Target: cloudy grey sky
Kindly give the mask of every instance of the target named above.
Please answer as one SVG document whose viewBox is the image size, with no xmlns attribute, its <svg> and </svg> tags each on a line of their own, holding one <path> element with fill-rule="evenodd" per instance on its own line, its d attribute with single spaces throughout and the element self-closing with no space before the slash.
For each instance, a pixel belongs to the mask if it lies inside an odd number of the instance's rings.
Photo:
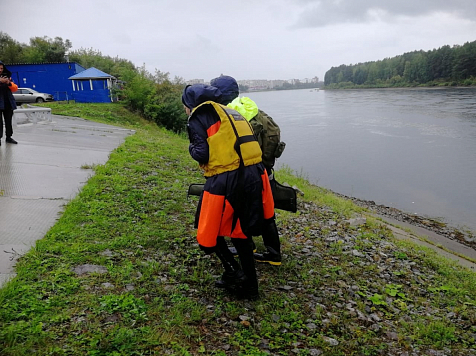
<svg viewBox="0 0 476 356">
<path fill-rule="evenodd" d="M 377 60 L 420 49 L 427 50 L 476 40 L 476 0 L 244 0 L 231 2 L 214 0 L 73 0 L 66 1 L 50 0 L 0 0 L 3 14 L 0 29 L 21 43 L 28 43 L 30 38 L 36 36 L 61 37 L 72 41 L 73 49 L 88 48 L 99 50 L 105 55 L 128 59 L 138 66 L 144 65 L 152 73 L 156 69 L 188 79 L 200 78 L 208 80 L 223 73 L 242 79 L 284 79 L 314 77 L 324 78 L 325 72 L 333 66 Z"/>
</svg>

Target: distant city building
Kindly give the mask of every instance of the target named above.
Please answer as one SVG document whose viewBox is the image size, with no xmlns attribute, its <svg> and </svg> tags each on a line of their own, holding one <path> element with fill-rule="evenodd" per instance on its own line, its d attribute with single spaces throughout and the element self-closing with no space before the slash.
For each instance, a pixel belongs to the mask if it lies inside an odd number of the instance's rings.
<svg viewBox="0 0 476 356">
<path fill-rule="evenodd" d="M 205 83 L 204 79 L 194 79 L 186 81 L 187 86 L 188 85 L 199 84 L 205 84 Z"/>
<path fill-rule="evenodd" d="M 284 80 L 272 80 L 271 82 L 272 88 L 276 88 L 281 87 L 287 82 Z"/>
<path fill-rule="evenodd" d="M 252 91 L 261 90 L 272 89 L 271 81 L 267 80 L 239 80 L 237 84 L 248 87 L 248 90 Z"/>
<path fill-rule="evenodd" d="M 250 91 L 269 90 L 269 89 L 282 88 L 285 84 L 289 84 L 293 85 L 306 83 L 304 84 L 318 83 L 319 80 L 317 76 L 312 78 L 297 79 L 281 80 L 282 79 L 276 80 L 257 79 L 241 80 L 237 80 L 237 83 L 242 87 L 249 88 L 246 90 Z M 193 84 L 202 83 L 209 84 L 206 82 L 202 79 L 194 79 L 186 82 L 186 84 Z"/>
</svg>

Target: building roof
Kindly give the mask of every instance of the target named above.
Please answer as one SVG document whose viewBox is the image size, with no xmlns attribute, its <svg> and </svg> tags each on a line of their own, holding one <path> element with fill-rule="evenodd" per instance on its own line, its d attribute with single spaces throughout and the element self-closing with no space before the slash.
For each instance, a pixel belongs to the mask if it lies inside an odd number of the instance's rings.
<svg viewBox="0 0 476 356">
<path fill-rule="evenodd" d="M 85 70 L 85 68 L 76 62 L 41 62 L 43 63 L 37 62 L 39 63 L 11 63 L 6 66 L 11 67 L 18 71 L 18 67 L 30 66 L 33 67 L 43 66 L 47 68 L 53 66 L 69 66 L 69 69 L 71 69 L 71 66 L 75 66 L 76 71 L 80 72 Z"/>
<path fill-rule="evenodd" d="M 7 65 L 42 65 L 59 64 L 74 64 L 79 65 L 78 63 L 74 62 L 37 62 L 29 63 L 15 62 L 14 63 L 10 63 Z"/>
<path fill-rule="evenodd" d="M 85 70 L 79 73 L 68 78 L 69 79 L 73 80 L 80 79 L 93 79 L 110 78 L 114 78 L 114 77 L 96 68 L 92 67 L 90 68 Z"/>
</svg>

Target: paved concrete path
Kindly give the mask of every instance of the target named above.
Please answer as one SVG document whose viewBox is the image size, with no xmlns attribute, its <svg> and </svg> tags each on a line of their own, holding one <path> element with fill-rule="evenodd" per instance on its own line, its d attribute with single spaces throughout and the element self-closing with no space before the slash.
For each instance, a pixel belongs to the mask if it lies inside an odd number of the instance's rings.
<svg viewBox="0 0 476 356">
<path fill-rule="evenodd" d="M 54 224 L 62 213 L 64 205 L 75 196 L 93 173 L 91 169 L 80 168 L 97 164 L 104 164 L 108 159 L 110 152 L 121 144 L 127 136 L 133 134 L 134 131 L 73 117 L 53 116 L 52 122 L 42 121 L 35 124 L 25 121 L 14 127 L 14 138 L 18 141 L 18 145 L 8 144 L 2 138 L 0 149 L 0 286 L 15 274 L 13 269 L 16 259 L 27 251 L 34 245 L 36 240 L 41 239 Z"/>
</svg>

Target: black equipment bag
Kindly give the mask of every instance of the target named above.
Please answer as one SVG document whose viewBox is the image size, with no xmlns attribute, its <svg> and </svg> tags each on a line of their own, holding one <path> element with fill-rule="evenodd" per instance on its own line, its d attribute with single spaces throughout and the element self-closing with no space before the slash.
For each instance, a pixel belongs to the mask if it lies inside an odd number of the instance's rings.
<svg viewBox="0 0 476 356">
<path fill-rule="evenodd" d="M 275 188 L 273 197 L 275 205 L 275 209 L 278 209 L 288 211 L 295 213 L 297 212 L 297 195 L 295 189 L 291 187 L 285 186 L 281 184 L 274 180 L 275 184 Z M 203 191 L 204 184 L 191 184 L 188 190 L 187 197 L 191 195 L 196 196 L 200 196 Z"/>
<path fill-rule="evenodd" d="M 295 213 L 297 212 L 297 196 L 296 191 L 294 188 L 282 185 L 275 180 L 275 188 L 274 197 L 275 209 L 286 210 Z"/>
</svg>

